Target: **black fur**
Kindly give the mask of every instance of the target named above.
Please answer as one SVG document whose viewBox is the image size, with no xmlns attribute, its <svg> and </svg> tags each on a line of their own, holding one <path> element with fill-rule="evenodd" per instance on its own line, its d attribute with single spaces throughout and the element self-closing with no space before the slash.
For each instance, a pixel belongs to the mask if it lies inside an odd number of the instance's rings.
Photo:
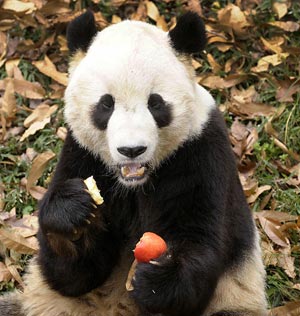
<svg viewBox="0 0 300 316">
<path fill-rule="evenodd" d="M 158 94 L 152 94 L 149 96 L 148 103 L 148 108 L 153 117 L 156 122 L 157 126 L 160 128 L 167 126 L 171 123 L 172 119 L 171 106 L 164 101 L 162 97 Z"/>
<path fill-rule="evenodd" d="M 120 251 L 126 248 L 133 249 L 136 242 L 145 231 L 152 231 L 157 233 L 167 241 L 169 253 L 158 259 L 161 265 L 138 264 L 132 296 L 142 311 L 166 315 L 180 316 L 185 315 L 200 315 L 208 305 L 219 279 L 226 270 L 236 264 L 241 263 L 245 254 L 253 247 L 253 221 L 240 184 L 232 151 L 227 135 L 227 129 L 219 112 L 214 110 L 201 136 L 184 144 L 150 176 L 149 180 L 143 188 L 125 193 L 117 190 L 115 177 L 107 171 L 101 160 L 92 156 L 88 151 L 80 147 L 69 132 L 60 160 L 50 187 L 40 206 L 40 227 L 39 237 L 41 248 L 39 257 L 43 272 L 50 285 L 64 295 L 77 296 L 102 284 L 118 261 Z M 89 214 L 95 210 L 91 205 L 89 209 L 89 200 L 80 179 L 84 179 L 93 174 L 105 200 L 105 205 L 97 210 L 97 217 L 89 224 L 85 224 L 84 218 L 90 218 Z M 74 254 L 66 258 L 63 254 L 57 255 L 56 243 L 51 243 L 51 233 L 72 244 Z M 72 241 L 69 234 L 74 228 L 83 232 L 79 240 Z"/>
<path fill-rule="evenodd" d="M 97 34 L 97 29 L 93 13 L 89 9 L 85 13 L 79 16 L 69 23 L 67 30 L 67 37 L 68 47 L 71 53 L 75 53 L 78 50 L 87 51 L 88 48 L 93 38 Z"/>
<path fill-rule="evenodd" d="M 201 19 L 196 12 L 188 12 L 180 17 L 177 24 L 174 29 L 169 32 L 170 39 L 174 49 L 181 53 L 191 54 L 199 52 L 204 49 L 207 41 L 205 27 Z"/>
<path fill-rule="evenodd" d="M 101 130 L 105 130 L 107 126 L 109 120 L 114 110 L 114 100 L 112 96 L 108 94 L 106 94 L 102 96 L 97 104 L 91 114 L 91 119 L 96 127 L 100 129 Z"/>
</svg>

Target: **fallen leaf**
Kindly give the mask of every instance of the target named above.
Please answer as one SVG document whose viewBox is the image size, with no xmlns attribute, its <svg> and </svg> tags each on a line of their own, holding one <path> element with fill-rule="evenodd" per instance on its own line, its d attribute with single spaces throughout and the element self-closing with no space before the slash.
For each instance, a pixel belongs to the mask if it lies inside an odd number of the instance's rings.
<svg viewBox="0 0 300 316">
<path fill-rule="evenodd" d="M 34 159 L 27 179 L 27 183 L 26 187 L 28 192 L 33 185 L 34 187 L 35 182 L 40 178 L 44 171 L 49 161 L 55 157 L 55 154 L 51 151 L 47 151 L 40 154 Z"/>
<path fill-rule="evenodd" d="M 3 262 L 0 262 L 0 282 L 8 282 L 12 279 L 12 275 Z"/>
<path fill-rule="evenodd" d="M 157 22 L 156 24 L 158 28 L 159 28 L 166 32 L 169 31 L 168 24 L 167 24 L 163 15 L 159 16 L 156 22 Z"/>
<path fill-rule="evenodd" d="M 64 141 L 66 139 L 67 133 L 67 129 L 64 127 L 59 127 L 56 133 L 56 134 L 60 139 Z"/>
<path fill-rule="evenodd" d="M 34 3 L 30 2 L 24 2 L 16 0 L 4 0 L 2 5 L 2 9 L 9 10 L 13 11 L 17 13 L 24 13 L 29 14 L 36 10 Z"/>
<path fill-rule="evenodd" d="M 207 59 L 212 69 L 212 72 L 215 74 L 219 73 L 222 69 L 221 65 L 217 62 L 211 54 L 207 54 Z"/>
<path fill-rule="evenodd" d="M 247 32 L 246 28 L 250 26 L 250 25 L 247 20 L 245 13 L 237 6 L 233 4 L 229 4 L 224 8 L 219 10 L 218 13 L 218 17 L 219 23 L 233 29 L 234 32 L 239 35 L 243 35 Z"/>
<path fill-rule="evenodd" d="M 280 19 L 286 15 L 288 11 L 288 6 L 287 2 L 281 0 L 279 3 L 279 1 L 275 1 L 272 6 L 273 10 L 277 15 L 279 19 Z"/>
<path fill-rule="evenodd" d="M 241 74 L 234 74 L 230 75 L 225 78 L 221 78 L 221 77 L 210 74 L 204 74 L 206 75 L 199 76 L 197 77 L 198 81 L 198 83 L 209 88 L 214 89 L 223 89 L 232 87 L 246 80 L 247 79 L 247 75 Z"/>
<path fill-rule="evenodd" d="M 202 10 L 201 5 L 199 0 L 188 0 L 187 3 L 187 7 L 189 11 L 191 11 L 195 12 L 200 16 L 202 16 Z"/>
<path fill-rule="evenodd" d="M 42 121 L 46 118 L 50 117 L 57 109 L 58 107 L 57 105 L 49 106 L 48 104 L 42 103 L 41 105 L 37 106 L 31 114 L 25 119 L 24 124 L 25 127 L 29 127 L 31 125 L 35 122 Z"/>
<path fill-rule="evenodd" d="M 7 81 L 6 87 L 3 98 L 2 103 L 2 111 L 5 113 L 6 119 L 10 120 L 14 118 L 16 111 L 16 105 L 17 107 L 16 101 L 15 94 L 14 96 L 15 91 L 15 87 L 13 79 L 9 78 L 5 81 Z"/>
<path fill-rule="evenodd" d="M 288 303 L 284 306 L 277 307 L 270 310 L 268 316 L 299 316 L 300 314 L 300 301 L 298 302 L 290 302 Z"/>
<path fill-rule="evenodd" d="M 287 237 L 280 231 L 279 226 L 274 223 L 274 222 L 263 216 L 263 214 L 258 213 L 257 216 L 261 225 L 262 228 L 268 237 L 276 244 L 282 247 L 289 247 L 290 243 Z"/>
<path fill-rule="evenodd" d="M 5 223 L 9 224 L 13 232 L 20 235 L 25 238 L 31 237 L 36 235 L 38 231 L 38 217 L 35 215 L 24 214 L 22 218 L 15 220 L 10 220 Z"/>
<path fill-rule="evenodd" d="M 20 266 L 15 264 L 10 258 L 6 256 L 5 259 L 5 264 L 7 268 L 12 275 L 15 280 L 24 288 L 24 284 L 22 278 L 19 273 L 18 270 L 18 269 L 21 270 L 21 268 Z"/>
<path fill-rule="evenodd" d="M 266 38 L 261 37 L 260 38 L 266 49 L 267 49 L 277 54 L 283 53 L 282 52 L 282 48 L 279 46 L 282 45 L 284 43 L 284 39 L 282 38 L 281 37 L 282 41 L 280 42 L 279 43 L 278 38 L 276 38 L 276 44 L 271 42 L 271 41 L 264 39 Z"/>
<path fill-rule="evenodd" d="M 50 59 L 46 56 L 45 55 L 44 60 L 33 62 L 31 63 L 36 67 L 37 67 L 40 72 L 44 74 L 53 79 L 59 83 L 65 86 L 66 86 L 68 81 L 67 74 L 65 73 L 58 72 L 55 66 Z"/>
<path fill-rule="evenodd" d="M 30 195 L 37 200 L 38 200 L 38 201 L 42 199 L 47 190 L 44 188 L 40 186 L 32 186 L 29 190 Z"/>
<path fill-rule="evenodd" d="M 300 26 L 300 24 L 296 22 L 289 21 L 285 22 L 277 21 L 272 22 L 266 23 L 272 26 L 274 26 L 283 29 L 284 31 L 291 32 L 295 32 L 299 30 Z"/>
<path fill-rule="evenodd" d="M 251 71 L 256 72 L 263 72 L 268 70 L 270 65 L 276 66 L 282 63 L 289 55 L 289 53 L 278 53 L 280 54 L 276 54 L 262 57 L 258 62 L 257 66 L 251 68 Z"/>
<path fill-rule="evenodd" d="M 146 1 L 147 14 L 149 18 L 150 17 L 153 20 L 157 22 L 158 18 L 159 20 L 160 15 L 159 11 L 155 4 L 151 1 Z"/>
<path fill-rule="evenodd" d="M 32 240 L 29 240 L 23 237 L 15 231 L 9 230 L 6 228 L 2 227 L 1 229 L 0 227 L 0 240 L 8 249 L 12 249 L 20 253 L 25 254 L 35 254 L 38 250 L 38 246 L 37 242 L 33 243 Z"/>
<path fill-rule="evenodd" d="M 13 79 L 14 81 L 15 92 L 26 98 L 33 99 L 43 99 L 45 96 L 45 91 L 39 82 L 30 82 L 25 80 Z"/>
<path fill-rule="evenodd" d="M 46 117 L 41 121 L 37 121 L 31 124 L 29 128 L 24 132 L 20 139 L 21 143 L 23 141 L 30 136 L 35 134 L 37 131 L 41 130 L 49 123 L 50 123 L 51 118 L 50 117 Z"/>
</svg>

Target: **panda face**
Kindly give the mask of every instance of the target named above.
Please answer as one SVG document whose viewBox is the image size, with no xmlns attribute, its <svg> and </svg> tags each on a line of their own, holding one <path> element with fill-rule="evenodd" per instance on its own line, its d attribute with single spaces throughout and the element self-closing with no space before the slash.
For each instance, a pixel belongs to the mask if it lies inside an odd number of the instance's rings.
<svg viewBox="0 0 300 316">
<path fill-rule="evenodd" d="M 200 134 L 202 128 L 208 117 L 208 113 L 214 102 L 209 93 L 194 83 L 193 75 L 189 67 L 176 54 L 170 43 L 168 34 L 150 25 L 140 22 L 127 21 L 111 26 L 97 34 L 86 54 L 76 65 L 71 67 L 69 84 L 65 94 L 65 118 L 77 141 L 84 147 L 102 159 L 106 164 L 116 175 L 121 183 L 127 186 L 136 186 L 146 182 L 150 173 L 156 168 L 181 145 L 188 139 Z"/>
</svg>

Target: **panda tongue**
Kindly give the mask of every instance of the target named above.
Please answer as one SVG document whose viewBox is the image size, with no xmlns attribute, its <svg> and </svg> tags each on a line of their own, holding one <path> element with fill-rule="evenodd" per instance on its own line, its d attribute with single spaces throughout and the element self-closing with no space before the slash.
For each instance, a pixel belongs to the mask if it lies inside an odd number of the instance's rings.
<svg viewBox="0 0 300 316">
<path fill-rule="evenodd" d="M 143 176 L 145 169 L 145 168 L 140 165 L 142 164 L 134 163 L 130 163 L 132 164 L 127 164 L 121 167 L 121 171 L 122 175 L 124 178 L 139 177 Z"/>
</svg>

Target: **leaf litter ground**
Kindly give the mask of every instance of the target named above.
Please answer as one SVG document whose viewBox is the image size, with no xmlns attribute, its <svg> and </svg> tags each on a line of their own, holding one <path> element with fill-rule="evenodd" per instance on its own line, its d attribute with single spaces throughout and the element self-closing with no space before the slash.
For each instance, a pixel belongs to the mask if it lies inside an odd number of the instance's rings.
<svg viewBox="0 0 300 316">
<path fill-rule="evenodd" d="M 0 291 L 5 292 L 23 286 L 22 275 L 29 257 L 39 249 L 35 235 L 38 229 L 37 212 L 37 201 L 41 199 L 48 185 L 66 134 L 62 112 L 62 99 L 67 80 L 67 69 L 68 53 L 65 35 L 66 24 L 88 7 L 92 8 L 99 28 L 128 19 L 147 21 L 167 31 L 176 24 L 177 17 L 187 10 L 194 10 L 204 19 L 207 28 L 208 44 L 206 51 L 193 57 L 193 65 L 196 71 L 196 80 L 212 92 L 226 120 L 233 150 L 235 154 L 244 191 L 260 232 L 263 256 L 267 271 L 267 291 L 271 315 L 283 316 L 288 315 L 295 316 L 300 314 L 300 247 L 299 243 L 300 221 L 300 111 L 300 2 L 290 0 L 246 0 L 224 1 L 171 0 L 157 1 L 119 0 L 104 1 L 38 0 L 1 0 L 0 5 L 0 231 Z"/>
</svg>

